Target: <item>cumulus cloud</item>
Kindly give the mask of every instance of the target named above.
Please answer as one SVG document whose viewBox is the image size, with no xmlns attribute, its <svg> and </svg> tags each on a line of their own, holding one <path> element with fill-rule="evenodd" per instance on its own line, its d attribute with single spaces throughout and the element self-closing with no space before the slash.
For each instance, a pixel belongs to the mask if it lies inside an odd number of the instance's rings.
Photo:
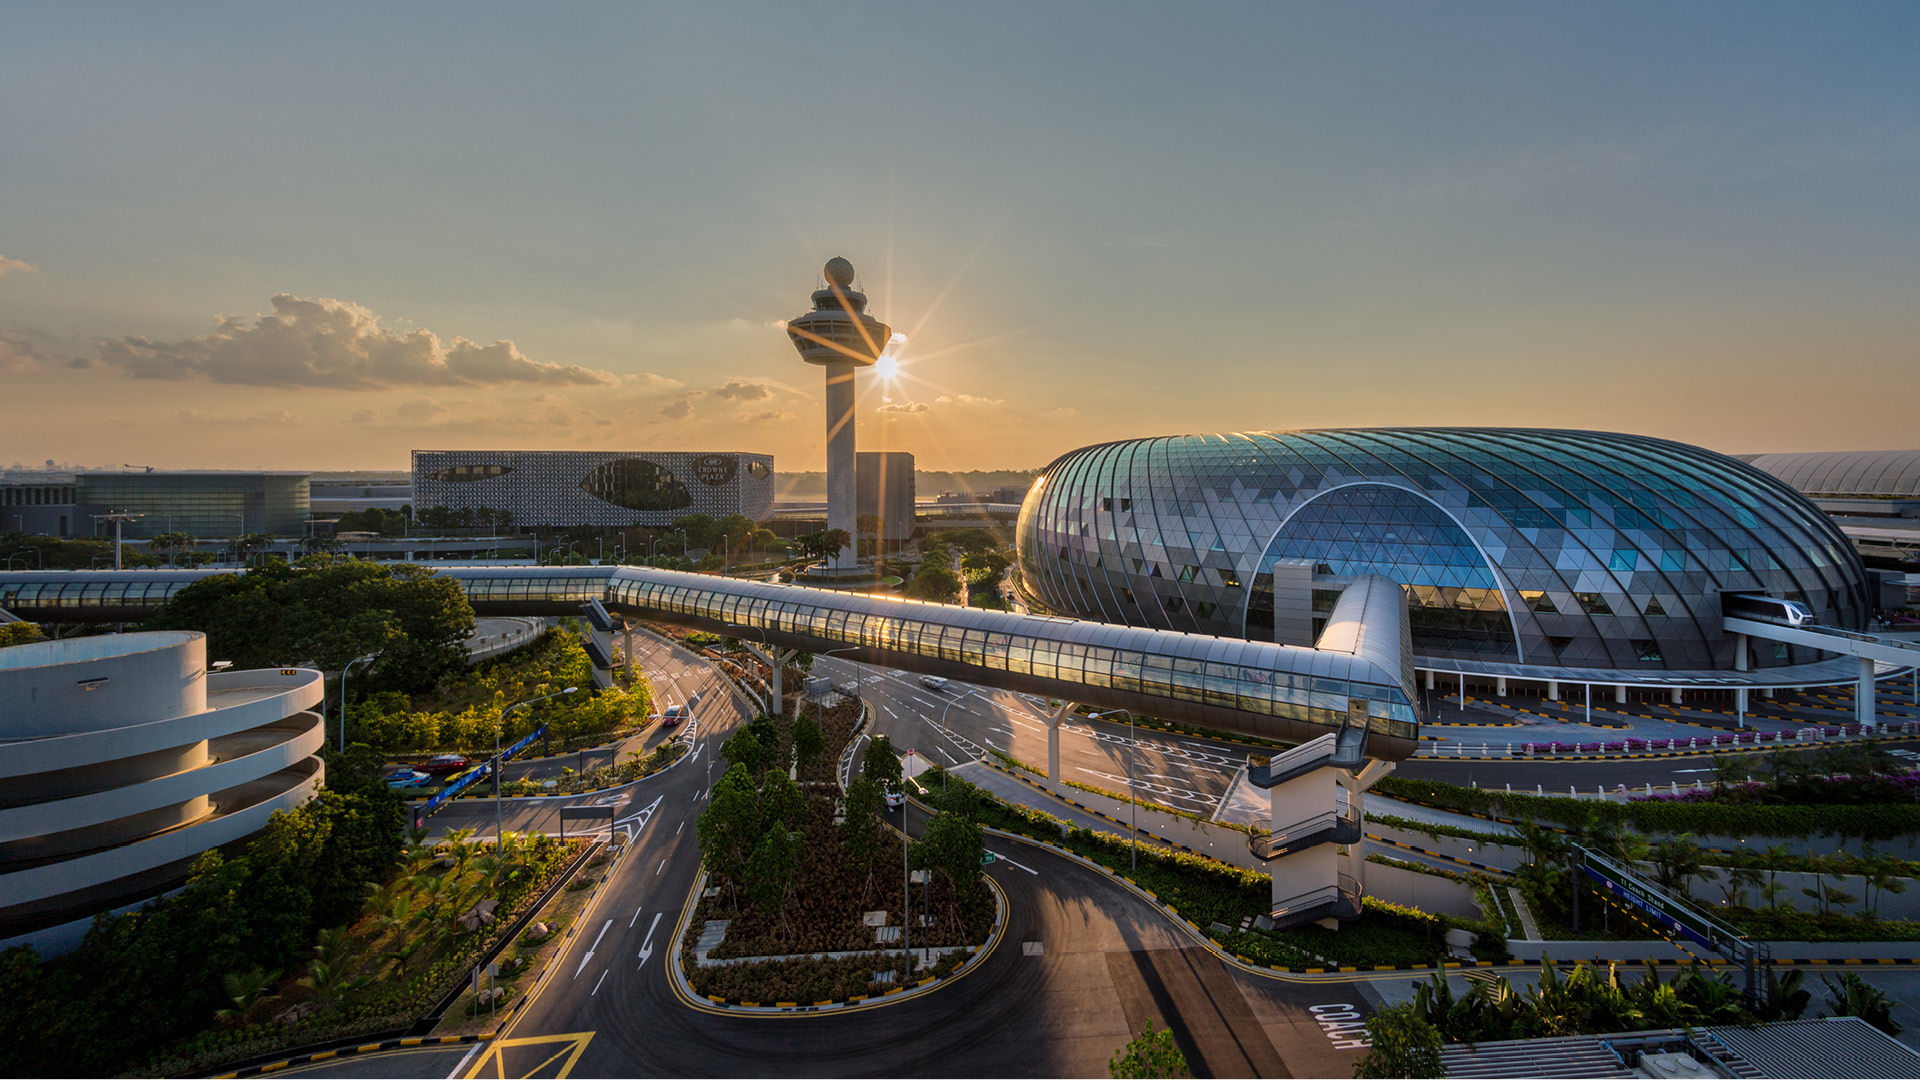
<svg viewBox="0 0 1920 1080">
<path fill-rule="evenodd" d="M 9 273 L 28 273 L 37 272 L 38 267 L 34 264 L 0 255 L 0 276 L 4 276 Z"/>
<path fill-rule="evenodd" d="M 133 336 L 99 343 L 98 361 L 141 378 L 168 379 L 204 378 L 215 382 L 261 386 L 306 386 L 366 390 L 411 386 L 471 386 L 528 383 L 556 385 L 600 385 L 618 381 L 611 374 L 579 366 L 539 362 L 524 356 L 510 340 L 483 345 L 457 337 L 446 343 L 426 329 L 403 331 L 384 327 L 376 314 L 361 305 L 333 299 L 305 299 L 282 293 L 271 298 L 272 313 L 258 316 L 250 326 L 242 316 L 224 316 L 208 334 L 171 343 Z"/>
<path fill-rule="evenodd" d="M 754 401 L 769 398 L 773 392 L 766 385 L 738 380 L 728 380 L 724 385 L 713 391 L 715 396 L 725 399 L 744 401 Z"/>
<path fill-rule="evenodd" d="M 1005 399 L 991 398 L 962 393 L 955 395 L 941 395 L 934 400 L 939 404 L 956 404 L 964 406 L 981 407 L 997 407 L 1005 404 Z"/>
<path fill-rule="evenodd" d="M 686 393 L 678 396 L 660 409 L 660 416 L 670 420 L 682 420 L 690 418 L 693 414 L 693 400 L 699 395 L 695 393 Z"/>
<path fill-rule="evenodd" d="M 780 409 L 768 409 L 743 418 L 743 422 L 752 423 L 765 423 L 786 421 L 792 419 L 794 414 L 788 410 Z"/>
<path fill-rule="evenodd" d="M 894 401 L 888 400 L 878 407 L 878 413 L 896 415 L 903 414 L 926 413 L 930 407 L 927 403 L 918 401 Z"/>
<path fill-rule="evenodd" d="M 284 409 L 269 410 L 246 416 L 219 416 L 187 408 L 174 414 L 174 420 L 182 425 L 227 427 L 246 426 L 292 426 L 300 422 L 296 414 Z"/>
</svg>

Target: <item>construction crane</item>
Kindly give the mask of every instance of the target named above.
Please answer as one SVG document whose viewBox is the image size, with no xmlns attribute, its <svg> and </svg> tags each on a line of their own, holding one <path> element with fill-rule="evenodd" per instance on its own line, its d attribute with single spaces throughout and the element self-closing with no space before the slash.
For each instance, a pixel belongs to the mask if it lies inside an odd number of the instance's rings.
<svg viewBox="0 0 1920 1080">
<path fill-rule="evenodd" d="M 153 473 L 156 469 L 152 466 L 146 466 L 123 463 L 123 468 L 144 470 L 145 473 Z"/>
</svg>

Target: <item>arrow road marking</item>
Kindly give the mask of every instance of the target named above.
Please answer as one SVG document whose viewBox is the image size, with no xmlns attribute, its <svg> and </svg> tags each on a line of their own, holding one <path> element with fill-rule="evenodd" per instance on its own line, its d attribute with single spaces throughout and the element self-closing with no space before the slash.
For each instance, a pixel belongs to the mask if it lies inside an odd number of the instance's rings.
<svg viewBox="0 0 1920 1080">
<path fill-rule="evenodd" d="M 660 921 L 662 914 L 657 912 L 652 922 L 638 954 L 642 968 L 653 953 L 651 942 L 652 936 Z"/>
<path fill-rule="evenodd" d="M 608 918 L 594 943 L 583 957 L 576 971 L 574 978 L 579 976 L 588 962 L 592 957 L 597 946 L 611 925 L 612 920 Z"/>
<path fill-rule="evenodd" d="M 608 971 L 604 971 L 597 981 L 593 989 L 590 993 L 590 996 L 597 995 L 597 992 L 607 975 Z"/>
<path fill-rule="evenodd" d="M 1005 862 L 1030 874 L 1037 876 L 1037 871 L 1020 863 L 1016 862 L 1003 854 L 998 852 L 992 852 L 998 861 Z"/>
</svg>

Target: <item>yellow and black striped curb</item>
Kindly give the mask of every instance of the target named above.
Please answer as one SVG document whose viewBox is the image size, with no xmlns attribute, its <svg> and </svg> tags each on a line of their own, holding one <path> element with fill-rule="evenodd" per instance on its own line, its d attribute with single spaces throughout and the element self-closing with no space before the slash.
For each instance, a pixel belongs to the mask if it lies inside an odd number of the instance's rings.
<svg viewBox="0 0 1920 1080">
<path fill-rule="evenodd" d="M 1131 824 L 1106 813 L 1059 794 L 1009 770 L 995 762 L 987 761 L 986 765 L 1032 788 L 1042 794 L 1100 818 L 1115 825 L 1131 834 L 1135 831 Z M 1147 838 L 1149 843 L 1164 846 L 1240 869 L 1250 869 L 1226 862 L 1217 857 L 1163 837 L 1148 830 L 1142 829 L 1137 832 Z M 1236 830 L 1226 829 L 1237 836 L 1247 835 Z"/>
<path fill-rule="evenodd" d="M 285 1059 L 215 1075 L 215 1080 L 221 1080 L 270 1074 L 298 1066 L 358 1055 L 408 1048 L 469 1044 L 490 1040 L 496 1032 L 450 1036 L 400 1037 L 295 1055 Z"/>
<path fill-rule="evenodd" d="M 1368 832 L 1365 837 L 1370 841 L 1388 845 L 1418 854 L 1425 857 L 1450 862 L 1460 866 L 1509 879 L 1514 874 L 1511 870 L 1428 849 Z"/>
</svg>

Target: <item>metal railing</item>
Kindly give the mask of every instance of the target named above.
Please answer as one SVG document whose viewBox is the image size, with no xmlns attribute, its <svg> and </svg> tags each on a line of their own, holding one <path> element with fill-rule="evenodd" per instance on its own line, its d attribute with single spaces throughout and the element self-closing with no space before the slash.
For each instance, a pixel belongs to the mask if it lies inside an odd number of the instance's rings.
<svg viewBox="0 0 1920 1080">
<path fill-rule="evenodd" d="M 1349 803 L 1345 808 L 1325 811 L 1286 828 L 1263 836 L 1249 836 L 1249 847 L 1254 855 L 1262 859 L 1271 859 L 1311 845 L 1303 842 L 1322 833 L 1330 834 L 1325 840 L 1349 843 L 1358 839 L 1362 829 L 1358 803 Z M 1342 824 L 1349 826 L 1345 831 L 1341 829 Z"/>
<path fill-rule="evenodd" d="M 1422 743 L 1414 756 L 1427 759 L 1474 758 L 1564 759 L 1653 752 L 1677 752 L 1791 744 L 1804 744 L 1920 734 L 1920 721 L 1877 722 L 1870 730 L 1857 723 L 1808 726 L 1780 732 L 1744 731 L 1702 737 L 1632 738 L 1581 742 L 1479 743 Z"/>
<path fill-rule="evenodd" d="M 1361 889 L 1357 880 L 1348 874 L 1338 873 L 1335 882 L 1309 890 L 1275 903 L 1270 916 L 1276 921 L 1314 917 L 1323 909 L 1330 909 L 1329 913 L 1339 917 L 1351 917 L 1358 914 L 1361 906 Z"/>
</svg>

